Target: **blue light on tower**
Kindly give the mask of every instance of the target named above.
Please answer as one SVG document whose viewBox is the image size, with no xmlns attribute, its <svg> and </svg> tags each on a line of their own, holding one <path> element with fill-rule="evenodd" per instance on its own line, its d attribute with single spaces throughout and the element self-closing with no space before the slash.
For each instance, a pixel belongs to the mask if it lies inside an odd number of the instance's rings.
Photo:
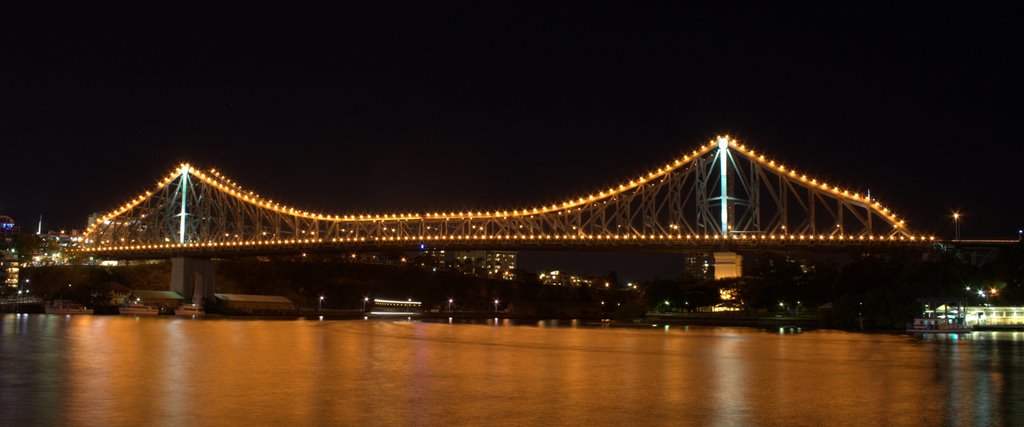
<svg viewBox="0 0 1024 427">
<path fill-rule="evenodd" d="M 727 178 L 728 174 L 727 169 L 727 160 L 729 153 L 728 145 L 729 143 L 728 136 L 718 138 L 720 169 L 720 188 L 721 212 L 720 216 L 721 220 L 721 232 L 723 236 L 728 236 L 728 193 Z"/>
<path fill-rule="evenodd" d="M 185 242 L 186 217 L 187 213 L 186 206 L 188 181 L 189 166 L 185 164 L 182 168 L 180 184 L 181 186 L 181 207 L 180 218 L 179 239 L 179 243 L 184 244 Z"/>
</svg>

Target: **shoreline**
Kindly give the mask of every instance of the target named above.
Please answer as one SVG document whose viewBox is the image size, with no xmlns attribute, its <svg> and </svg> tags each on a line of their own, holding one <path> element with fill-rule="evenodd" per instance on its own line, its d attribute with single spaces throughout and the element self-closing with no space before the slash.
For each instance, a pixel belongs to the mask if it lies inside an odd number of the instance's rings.
<svg viewBox="0 0 1024 427">
<path fill-rule="evenodd" d="M 698 313 L 653 314 L 632 320 L 617 320 L 611 316 L 603 317 L 588 316 L 584 317 L 563 316 L 547 317 L 520 316 L 508 313 L 468 312 L 437 313 L 383 314 L 366 313 L 360 310 L 324 310 L 302 309 L 293 314 L 271 315 L 253 315 L 218 313 L 214 312 L 195 317 L 217 319 L 288 320 L 385 320 L 389 319 L 430 320 L 441 320 L 448 319 L 452 321 L 481 320 L 498 319 L 526 323 L 545 321 L 568 321 L 575 320 L 587 325 L 602 326 L 621 328 L 646 328 L 662 326 L 687 326 L 773 328 L 787 329 L 792 328 L 803 330 L 829 329 L 854 332 L 905 332 L 900 328 L 871 330 L 839 329 L 826 327 L 821 316 L 767 317 L 731 314 L 721 315 Z M 1012 331 L 1024 331 L 1024 324 L 1017 325 L 976 325 L 971 330 L 981 332 Z M 23 310 L 19 312 L 11 311 L 3 314 L 46 314 L 41 310 Z M 161 314 L 153 316 L 142 316 L 157 318 L 193 318 L 190 316 L 176 316 L 172 314 Z M 94 313 L 89 316 L 130 316 L 116 313 Z"/>
</svg>

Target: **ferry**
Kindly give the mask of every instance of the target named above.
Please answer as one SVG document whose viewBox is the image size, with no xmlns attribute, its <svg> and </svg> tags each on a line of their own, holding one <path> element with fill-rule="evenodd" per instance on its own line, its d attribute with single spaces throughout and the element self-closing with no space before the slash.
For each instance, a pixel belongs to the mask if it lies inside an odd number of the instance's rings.
<svg viewBox="0 0 1024 427">
<path fill-rule="evenodd" d="M 178 316 L 201 316 L 205 314 L 204 307 L 194 304 L 183 304 L 175 309 L 174 314 Z"/>
<path fill-rule="evenodd" d="M 84 307 L 86 306 L 69 301 L 59 299 L 53 301 L 51 304 L 45 307 L 45 313 L 50 314 L 93 314 L 94 310 Z"/>
<path fill-rule="evenodd" d="M 957 298 L 919 298 L 918 301 L 924 304 L 923 314 L 907 324 L 906 331 L 910 333 L 971 333 L 971 326 L 966 323 L 966 298 Z"/>
<path fill-rule="evenodd" d="M 119 314 L 136 315 L 159 315 L 159 308 L 157 307 L 150 306 L 140 303 L 137 302 L 119 307 Z"/>
<path fill-rule="evenodd" d="M 421 314 L 422 310 L 422 302 L 409 299 L 405 300 L 395 300 L 376 298 L 373 302 L 372 308 L 369 314 L 376 315 L 382 315 L 386 316 L 395 315 L 408 316 Z"/>
<path fill-rule="evenodd" d="M 961 318 L 924 317 L 926 318 L 915 318 L 912 323 L 908 323 L 906 331 L 912 333 L 969 333 L 973 329 Z"/>
</svg>

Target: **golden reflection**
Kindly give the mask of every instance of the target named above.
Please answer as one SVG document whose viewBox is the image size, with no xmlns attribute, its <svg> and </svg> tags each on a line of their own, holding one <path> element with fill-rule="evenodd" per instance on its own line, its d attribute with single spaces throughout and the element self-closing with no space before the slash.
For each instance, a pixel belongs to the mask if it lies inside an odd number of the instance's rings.
<svg viewBox="0 0 1024 427">
<path fill-rule="evenodd" d="M 1024 404 L 1024 391 L 1012 384 L 1024 382 L 1018 361 L 1024 356 L 1024 335 L 1014 332 L 978 333 L 957 337 L 812 331 L 779 333 L 775 330 L 671 326 L 599 327 L 566 321 L 516 327 L 505 321 L 474 324 L 425 323 L 414 321 L 345 321 L 149 318 L 118 316 L 3 316 L 0 328 L 0 360 L 7 362 L 0 378 L 4 409 L 11 425 L 240 425 L 365 425 L 822 425 L 855 421 L 863 425 L 917 425 L 925 418 L 937 425 L 1009 424 L 1014 410 Z"/>
</svg>

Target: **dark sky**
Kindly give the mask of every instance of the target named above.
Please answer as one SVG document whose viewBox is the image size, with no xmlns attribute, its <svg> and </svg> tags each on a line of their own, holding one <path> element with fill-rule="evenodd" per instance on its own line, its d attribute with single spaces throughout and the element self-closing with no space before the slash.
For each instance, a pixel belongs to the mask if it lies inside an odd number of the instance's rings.
<svg viewBox="0 0 1024 427">
<path fill-rule="evenodd" d="M 0 212 L 31 228 L 40 214 L 51 229 L 80 228 L 90 212 L 107 210 L 153 184 L 180 161 L 220 169 L 246 187 L 291 205 L 325 212 L 408 211 L 511 208 L 547 202 L 612 184 L 689 150 L 717 134 L 726 133 L 797 168 L 850 188 L 870 191 L 920 232 L 952 235 L 951 210 L 963 210 L 962 236 L 1015 238 L 1024 221 L 1021 187 L 1022 14 L 1019 6 L 969 6 L 957 3 L 878 7 L 821 5 L 813 8 L 708 10 L 670 7 L 578 6 L 531 8 L 512 2 L 467 6 L 415 6 L 379 1 L 337 9 L 98 9 L 92 4 L 76 10 L 1 9 L 0 19 L 0 137 L 5 155 Z"/>
</svg>

